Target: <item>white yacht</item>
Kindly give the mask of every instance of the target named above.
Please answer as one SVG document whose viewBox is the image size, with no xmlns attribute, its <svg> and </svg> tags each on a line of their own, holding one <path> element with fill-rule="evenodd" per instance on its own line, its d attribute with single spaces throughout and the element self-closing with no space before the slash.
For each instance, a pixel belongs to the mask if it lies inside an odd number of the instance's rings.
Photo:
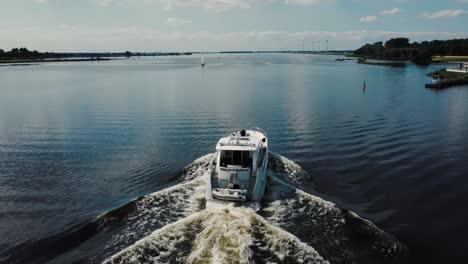
<svg viewBox="0 0 468 264">
<path fill-rule="evenodd" d="M 242 202 L 251 201 L 260 201 L 264 193 L 266 183 L 268 160 L 268 140 L 265 132 L 260 129 L 246 130 L 236 131 L 226 137 L 221 138 L 216 146 L 216 154 L 212 162 L 211 180 L 207 182 L 207 199 Z"/>
</svg>

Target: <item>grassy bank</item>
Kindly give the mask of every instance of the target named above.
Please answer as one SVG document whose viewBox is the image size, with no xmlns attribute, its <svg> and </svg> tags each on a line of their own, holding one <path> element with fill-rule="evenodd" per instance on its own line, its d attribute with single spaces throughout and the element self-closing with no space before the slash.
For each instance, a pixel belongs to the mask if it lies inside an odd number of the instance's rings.
<svg viewBox="0 0 468 264">
<path fill-rule="evenodd" d="M 353 61 L 357 59 L 353 58 L 338 58 L 334 60 L 337 61 L 342 61 L 340 62 L 347 61 Z"/>
<path fill-rule="evenodd" d="M 468 73 L 447 72 L 444 68 L 440 70 L 436 71 L 428 74 L 428 76 L 435 78 L 440 78 L 440 87 L 438 88 L 446 88 L 454 86 L 464 85 L 468 85 Z"/>
<path fill-rule="evenodd" d="M 371 65 L 378 66 L 395 67 L 404 67 L 406 66 L 405 63 L 401 62 L 370 62 L 365 59 L 360 58 L 357 62 L 358 64 Z"/>
<path fill-rule="evenodd" d="M 349 56 L 353 54 L 352 52 L 337 52 L 330 51 L 324 55 L 336 55 Z"/>
<path fill-rule="evenodd" d="M 460 61 L 468 62 L 468 56 L 434 56 L 432 59 L 433 62 L 452 62 L 456 61 L 456 62 Z"/>
<path fill-rule="evenodd" d="M 431 61 L 429 62 L 432 63 L 455 62 L 468 62 L 468 56 L 433 56 Z M 346 55 L 346 57 L 355 58 L 357 58 L 363 60 L 371 59 L 378 60 L 383 60 L 402 61 L 408 61 L 412 59 L 410 58 L 392 58 L 372 57 L 368 56 L 350 55 Z M 377 65 L 379 64 L 374 64 L 370 63 L 366 62 L 368 63 L 363 63 L 361 64 Z"/>
</svg>

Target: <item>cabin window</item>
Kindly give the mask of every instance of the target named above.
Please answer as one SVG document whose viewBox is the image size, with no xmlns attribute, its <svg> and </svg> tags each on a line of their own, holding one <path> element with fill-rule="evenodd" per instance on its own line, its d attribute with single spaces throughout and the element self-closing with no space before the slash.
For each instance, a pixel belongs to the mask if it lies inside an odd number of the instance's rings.
<svg viewBox="0 0 468 264">
<path fill-rule="evenodd" d="M 249 151 L 224 150 L 221 153 L 220 167 L 236 166 L 244 168 L 252 168 L 253 158 L 253 152 Z"/>
</svg>

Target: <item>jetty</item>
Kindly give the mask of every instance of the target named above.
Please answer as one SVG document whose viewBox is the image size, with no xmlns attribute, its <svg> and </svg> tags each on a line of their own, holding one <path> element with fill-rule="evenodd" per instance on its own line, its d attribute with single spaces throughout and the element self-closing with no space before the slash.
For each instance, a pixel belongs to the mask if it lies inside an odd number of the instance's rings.
<svg viewBox="0 0 468 264">
<path fill-rule="evenodd" d="M 464 71 L 457 69 L 440 69 L 440 70 L 430 73 L 427 75 L 437 80 L 432 83 L 426 83 L 425 87 L 430 88 L 441 89 L 451 87 L 453 86 L 468 85 L 468 73 Z"/>
<path fill-rule="evenodd" d="M 451 62 L 451 64 L 455 64 L 455 66 L 446 69 L 447 72 L 466 73 L 468 73 L 468 63 L 466 62 Z"/>
</svg>

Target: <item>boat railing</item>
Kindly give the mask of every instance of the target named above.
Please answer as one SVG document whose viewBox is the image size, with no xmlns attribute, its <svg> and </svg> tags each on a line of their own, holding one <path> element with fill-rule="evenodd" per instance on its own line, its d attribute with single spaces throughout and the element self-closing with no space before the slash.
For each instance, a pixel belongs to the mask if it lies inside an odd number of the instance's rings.
<svg viewBox="0 0 468 264">
<path fill-rule="evenodd" d="M 267 132 L 264 130 L 258 127 L 253 127 L 249 129 L 251 130 L 263 133 L 264 136 L 267 137 L 268 137 Z"/>
<path fill-rule="evenodd" d="M 233 132 L 231 132 L 225 135 L 228 136 L 232 136 L 234 132 L 238 132 L 242 131 L 243 130 L 250 130 L 262 133 L 267 139 L 268 137 L 267 132 L 264 130 L 258 127 L 251 127 L 247 126 L 247 128 L 243 128 L 233 130 L 235 131 Z"/>
<path fill-rule="evenodd" d="M 231 142 L 225 143 L 221 143 L 218 145 L 223 146 L 241 146 L 256 147 L 256 145 L 252 143 L 242 143 L 239 141 L 240 142 L 230 143 Z"/>
<path fill-rule="evenodd" d="M 234 167 L 220 167 L 222 166 L 219 167 L 221 171 L 250 171 L 250 168 L 246 168 Z"/>
</svg>

